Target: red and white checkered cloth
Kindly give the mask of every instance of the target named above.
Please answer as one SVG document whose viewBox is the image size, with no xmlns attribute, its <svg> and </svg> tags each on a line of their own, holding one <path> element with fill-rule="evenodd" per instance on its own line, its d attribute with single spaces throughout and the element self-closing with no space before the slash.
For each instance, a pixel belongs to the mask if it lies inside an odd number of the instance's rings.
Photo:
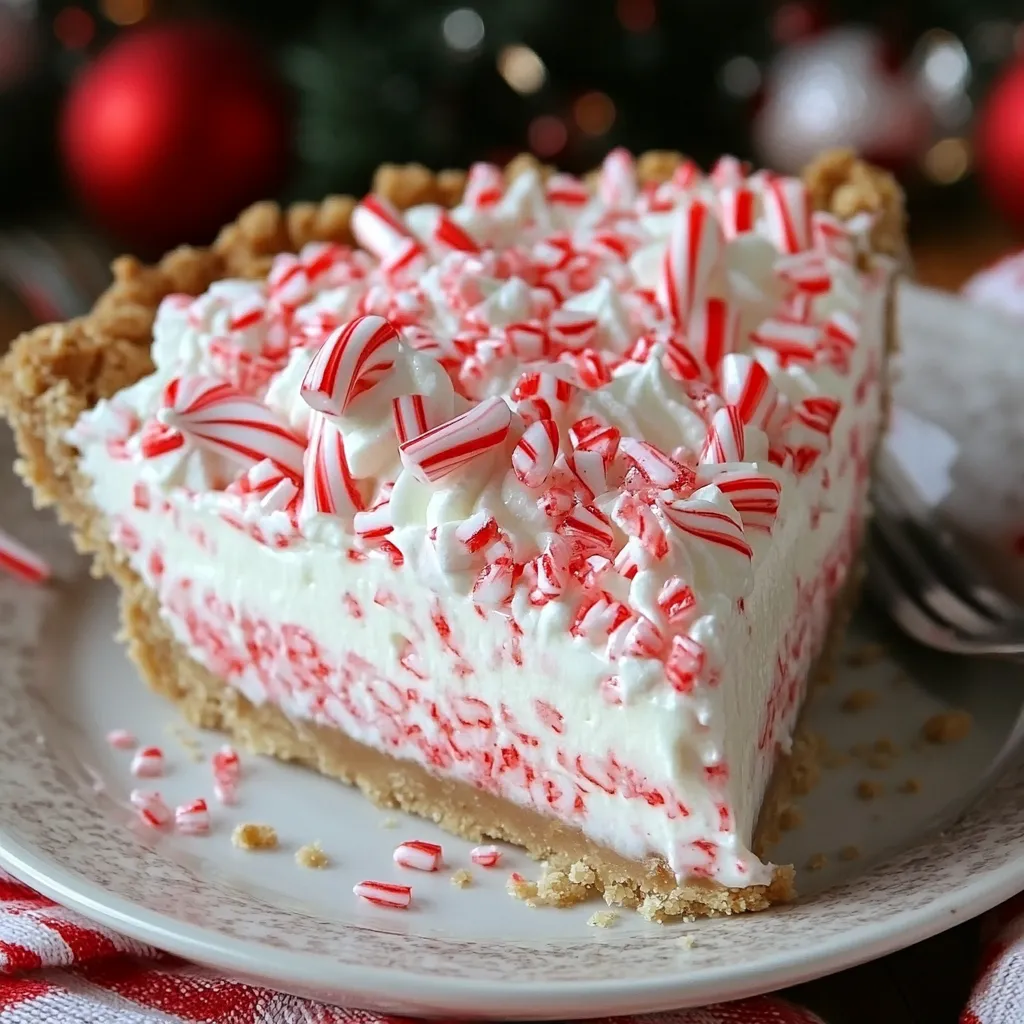
<svg viewBox="0 0 1024 1024">
<path fill-rule="evenodd" d="M 398 1020 L 367 1011 L 336 1008 L 233 981 L 92 924 L 0 871 L 0 1024 L 185 1024 L 398 1024 Z M 983 970 L 960 1024 L 1020 1024 L 1024 1019 L 1024 900 L 999 910 L 998 925 Z M 822 1024 L 818 1016 L 776 997 L 761 997 L 697 1010 L 623 1019 L 613 1024 Z"/>
</svg>

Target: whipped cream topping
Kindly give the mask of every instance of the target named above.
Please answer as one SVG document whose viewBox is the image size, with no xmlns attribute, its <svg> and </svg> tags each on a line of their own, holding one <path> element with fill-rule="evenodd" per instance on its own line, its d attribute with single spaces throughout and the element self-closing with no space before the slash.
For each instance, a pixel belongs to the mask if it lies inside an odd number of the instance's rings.
<svg viewBox="0 0 1024 1024">
<path fill-rule="evenodd" d="M 550 804 L 547 808 L 625 855 L 663 854 L 682 877 L 696 867 L 684 848 L 710 840 L 732 855 L 714 861 L 710 875 L 731 886 L 766 881 L 765 869 L 746 848 L 776 742 L 785 743 L 800 700 L 765 710 L 780 642 L 794 624 L 809 638 L 786 669 L 799 678 L 820 638 L 838 580 L 817 586 L 825 566 L 845 563 L 863 495 L 862 457 L 877 429 L 885 266 L 865 261 L 870 221 L 849 224 L 810 210 L 802 183 L 722 162 L 707 178 L 687 164 L 665 185 L 638 188 L 628 154 L 610 154 L 593 195 L 575 178 L 524 173 L 506 186 L 486 164 L 472 169 L 463 202 L 451 211 L 425 205 L 400 213 L 373 195 L 358 205 L 351 224 L 361 249 L 319 243 L 276 258 L 267 281 L 218 281 L 203 296 L 165 298 L 154 321 L 154 373 L 83 416 L 72 435 L 96 484 L 96 502 L 147 546 L 164 545 L 166 564 L 195 574 L 204 557 L 198 534 L 238 564 L 204 572 L 217 594 L 231 591 L 229 570 L 272 580 L 282 574 L 267 559 L 302 566 L 301 579 L 323 599 L 328 581 L 348 594 L 347 572 L 382 583 L 397 574 L 423 592 L 404 601 L 399 620 L 430 620 L 429 595 L 455 623 L 477 623 L 480 666 L 490 645 L 507 646 L 510 625 L 521 648 L 563 653 L 579 666 L 551 701 L 565 721 L 592 722 L 599 735 L 574 740 L 608 751 L 621 711 L 635 716 L 628 763 L 687 792 L 702 784 L 718 794 L 683 826 L 653 805 L 598 786 L 584 821 Z M 545 686 L 496 669 L 465 685 L 491 708 L 537 698 Z M 178 564 L 167 559 L 167 527 L 136 514 L 140 486 L 175 511 Z M 384 750 L 390 743 L 358 716 L 340 712 L 330 721 Z M 396 657 L 365 623 L 350 646 L 386 660 Z M 747 684 L 744 633 L 769 674 Z M 315 605 L 288 590 L 304 627 L 323 618 Z M 235 680 L 253 700 L 291 699 L 241 678 Z M 426 686 L 437 651 L 419 637 Z M 538 742 L 541 760 L 554 767 L 566 753 Z M 154 584 L 166 576 L 138 557 L 132 561 Z M 237 603 L 259 606 L 260 596 L 247 592 Z M 772 735 L 756 743 L 768 714 Z M 820 594 L 811 608 L 800 585 Z M 330 636 L 327 620 L 312 635 Z"/>
</svg>

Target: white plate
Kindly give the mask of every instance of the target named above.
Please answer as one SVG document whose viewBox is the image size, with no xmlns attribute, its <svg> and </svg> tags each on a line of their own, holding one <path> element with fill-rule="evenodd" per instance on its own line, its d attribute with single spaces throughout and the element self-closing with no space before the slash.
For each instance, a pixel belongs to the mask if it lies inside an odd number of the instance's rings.
<svg viewBox="0 0 1024 1024">
<path fill-rule="evenodd" d="M 159 836 L 137 824 L 127 806 L 129 754 L 112 750 L 103 739 L 108 729 L 125 728 L 166 750 L 171 768 L 158 785 L 170 802 L 210 794 L 211 775 L 171 733 L 177 717 L 144 688 L 114 640 L 117 601 L 110 585 L 90 581 L 49 517 L 31 515 L 25 492 L 0 475 L 0 523 L 53 556 L 62 582 L 44 591 L 0 581 L 0 864 L 59 901 L 135 937 L 242 977 L 320 999 L 402 1013 L 508 1018 L 565 1018 L 648 1011 L 741 997 L 809 979 L 917 942 L 1024 889 L 1024 769 L 1006 767 L 1024 701 L 1019 667 L 903 654 L 859 668 L 847 665 L 813 707 L 814 722 L 838 750 L 887 737 L 903 751 L 887 772 L 855 761 L 829 772 L 803 804 L 806 824 L 788 834 L 774 859 L 804 865 L 815 852 L 829 856 L 824 870 L 800 873 L 801 900 L 763 914 L 661 927 L 624 913 L 607 931 L 585 925 L 600 903 L 565 911 L 529 910 L 503 892 L 508 871 L 535 867 L 509 849 L 500 870 L 472 869 L 474 886 L 460 891 L 448 882 L 452 870 L 468 864 L 469 845 L 400 815 L 396 829 L 382 827 L 388 817 L 339 784 L 271 761 L 247 758 L 240 806 L 214 809 L 215 829 L 208 837 Z M 407 914 L 357 905 L 351 884 L 367 877 L 397 878 L 389 853 L 407 837 L 442 840 L 450 870 L 413 877 L 416 905 Z M 915 742 L 922 722 L 932 711 L 964 706 L 976 717 L 971 734 L 960 744 L 936 748 Z M 283 848 L 273 853 L 241 853 L 229 845 L 230 828 L 239 821 L 267 821 L 277 828 Z M 321 873 L 300 869 L 292 859 L 297 846 L 319 838 L 333 863 Z M 877 690 L 878 704 L 855 715 L 840 710 L 843 695 L 863 686 Z M 881 781 L 887 791 L 873 802 L 855 799 L 854 788 L 861 777 Z M 898 783 L 913 776 L 923 784 L 916 796 L 898 792 Z M 187 731 L 209 755 L 219 738 Z M 846 845 L 859 848 L 859 860 L 838 858 Z"/>
</svg>

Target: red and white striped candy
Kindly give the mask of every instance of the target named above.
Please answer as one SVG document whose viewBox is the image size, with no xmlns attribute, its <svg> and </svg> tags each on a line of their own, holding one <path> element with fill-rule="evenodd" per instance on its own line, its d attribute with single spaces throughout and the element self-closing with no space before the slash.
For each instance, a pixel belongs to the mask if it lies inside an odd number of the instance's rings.
<svg viewBox="0 0 1024 1024">
<path fill-rule="evenodd" d="M 526 417 L 531 422 L 536 419 L 555 419 L 564 411 L 579 390 L 572 383 L 547 371 L 531 371 L 523 374 L 512 389 L 511 396 L 516 403 L 517 413 L 521 406 L 534 414 Z"/>
<path fill-rule="evenodd" d="M 353 518 L 353 533 L 365 544 L 371 545 L 382 540 L 393 532 L 390 503 L 390 491 L 368 509 L 357 511 Z"/>
<path fill-rule="evenodd" d="M 750 169 L 749 164 L 732 155 L 724 154 L 718 158 L 709 175 L 710 180 L 718 189 L 741 186 L 745 181 Z"/>
<path fill-rule="evenodd" d="M 852 234 L 844 222 L 830 213 L 818 210 L 811 214 L 811 231 L 814 247 L 818 250 L 846 262 L 852 262 L 856 254 L 856 247 Z"/>
<path fill-rule="evenodd" d="M 543 553 L 530 563 L 531 569 L 536 581 L 530 596 L 531 604 L 540 605 L 561 597 L 569 582 L 567 559 L 557 548 L 549 544 Z"/>
<path fill-rule="evenodd" d="M 291 310 L 305 302 L 310 294 L 310 284 L 306 270 L 299 258 L 292 253 L 279 253 L 274 259 L 267 280 L 269 295 L 275 304 Z"/>
<path fill-rule="evenodd" d="M 472 253 L 480 253 L 480 248 L 478 244 L 463 227 L 453 220 L 447 212 L 441 211 L 435 223 L 431 237 L 435 244 L 445 250 Z"/>
<path fill-rule="evenodd" d="M 393 418 L 397 437 L 400 444 L 426 433 L 432 426 L 428 418 L 426 402 L 424 396 L 420 394 L 409 394 L 396 397 L 392 399 Z"/>
<path fill-rule="evenodd" d="M 397 209 L 386 199 L 370 193 L 353 209 L 350 224 L 353 235 L 360 246 L 382 260 L 391 256 L 413 237 Z"/>
<path fill-rule="evenodd" d="M 844 361 L 852 350 L 857 346 L 860 330 L 859 325 L 855 317 L 844 311 L 837 311 L 831 315 L 824 325 L 821 345 L 823 349 L 830 349 L 842 354 Z"/>
<path fill-rule="evenodd" d="M 736 305 L 720 298 L 709 298 L 695 308 L 687 326 L 687 347 L 696 355 L 713 379 L 716 379 L 723 356 L 737 349 L 739 328 L 739 311 Z"/>
<path fill-rule="evenodd" d="M 310 421 L 310 437 L 305 459 L 304 474 L 303 509 L 306 514 L 320 513 L 347 517 L 364 508 L 365 502 L 347 463 L 341 431 L 323 415 L 315 412 Z"/>
<path fill-rule="evenodd" d="M 735 409 L 743 422 L 759 427 L 765 427 L 778 403 L 779 397 L 778 390 L 765 368 L 753 358 L 745 354 L 730 353 L 723 358 L 720 370 L 721 392 L 726 402 Z"/>
<path fill-rule="evenodd" d="M 137 745 L 136 737 L 128 731 L 123 729 L 115 729 L 108 732 L 106 736 L 106 740 L 109 745 L 116 749 L 127 750 L 134 749 Z"/>
<path fill-rule="evenodd" d="M 209 833 L 211 825 L 211 821 L 206 799 L 198 798 L 187 803 L 176 806 L 174 814 L 176 830 L 182 834 L 191 835 L 201 835 Z"/>
<path fill-rule="evenodd" d="M 179 377 L 169 382 L 164 395 L 166 406 L 159 414 L 160 423 L 176 430 L 195 444 L 247 465 L 254 465 L 269 458 L 296 480 L 301 479 L 304 444 L 283 421 L 262 402 L 225 383 L 202 377 Z"/>
<path fill-rule="evenodd" d="M 777 258 L 774 268 L 776 273 L 780 278 L 800 291 L 810 295 L 819 295 L 828 292 L 831 287 L 831 275 L 825 258 L 813 249 Z"/>
<path fill-rule="evenodd" d="M 729 500 L 738 514 L 745 529 L 757 529 L 771 532 L 778 514 L 781 490 L 780 482 L 767 474 L 745 469 L 731 469 L 705 464 L 698 471 L 696 485 L 714 484 Z"/>
<path fill-rule="evenodd" d="M 670 652 L 665 664 L 666 678 L 676 691 L 683 693 L 690 693 L 696 683 L 704 673 L 706 661 L 706 651 L 699 642 L 686 635 L 675 635 L 672 639 Z"/>
<path fill-rule="evenodd" d="M 714 414 L 707 433 L 704 446 L 699 458 L 700 463 L 728 463 L 745 461 L 746 445 L 745 432 L 746 426 L 736 406 L 725 406 Z"/>
<path fill-rule="evenodd" d="M 821 332 L 820 326 L 776 318 L 770 318 L 763 321 L 751 334 L 751 339 L 754 343 L 770 350 L 775 353 L 782 367 L 811 364 L 814 360 Z"/>
<path fill-rule="evenodd" d="M 670 625 L 679 626 L 690 618 L 696 609 L 697 601 L 693 590 L 678 577 L 673 576 L 666 580 L 658 595 L 657 602 L 659 608 L 665 616 Z"/>
<path fill-rule="evenodd" d="M 663 636 L 654 623 L 644 616 L 640 616 L 630 624 L 623 640 L 623 655 L 640 658 L 659 658 L 664 650 L 665 641 Z"/>
<path fill-rule="evenodd" d="M 723 246 L 722 228 L 712 208 L 702 200 L 688 198 L 674 211 L 670 235 L 657 285 L 657 298 L 676 325 L 685 326 L 690 316 L 703 296 L 712 274 L 720 258 Z"/>
<path fill-rule="evenodd" d="M 584 182 L 573 176 L 566 174 L 552 174 L 545 183 L 545 195 L 548 203 L 553 206 L 569 209 L 578 209 L 586 205 L 590 198 L 590 194 Z"/>
<path fill-rule="evenodd" d="M 630 437 L 623 437 L 619 445 L 619 450 L 623 456 L 641 475 L 648 484 L 659 489 L 679 490 L 690 485 L 694 478 L 693 470 L 680 464 L 649 442 Z"/>
<path fill-rule="evenodd" d="M 172 819 L 172 813 L 159 792 L 137 789 L 133 789 L 129 797 L 131 804 L 135 807 L 140 818 L 146 825 L 155 828 L 160 828 L 168 824 Z"/>
<path fill-rule="evenodd" d="M 343 414 L 354 399 L 377 385 L 391 372 L 400 348 L 400 337 L 393 325 L 382 317 L 370 315 L 356 318 L 332 333 L 311 361 L 300 387 L 300 395 L 309 406 L 319 412 L 336 415 Z"/>
<path fill-rule="evenodd" d="M 622 435 L 618 428 L 606 425 L 596 417 L 586 417 L 575 422 L 570 429 L 570 440 L 578 451 L 596 452 L 600 455 L 605 468 L 610 468 L 616 456 Z"/>
<path fill-rule="evenodd" d="M 604 514 L 595 508 L 577 501 L 563 521 L 559 524 L 558 533 L 584 552 L 594 551 L 604 554 L 610 553 L 614 535 L 611 523 Z"/>
<path fill-rule="evenodd" d="M 593 344 L 598 328 L 598 319 L 595 315 L 575 310 L 562 308 L 554 311 L 549 320 L 549 335 L 552 342 L 570 349 L 579 350 Z"/>
<path fill-rule="evenodd" d="M 591 348 L 586 348 L 580 351 L 572 353 L 562 353 L 559 360 L 566 363 L 574 368 L 574 379 L 580 387 L 590 390 L 598 389 L 610 383 L 612 379 L 612 374 L 605 356 L 601 352 Z"/>
<path fill-rule="evenodd" d="M 681 530 L 693 537 L 738 553 L 749 560 L 754 554 L 745 537 L 741 522 L 718 508 L 711 502 L 693 498 L 678 500 L 660 505 L 661 510 L 668 520 Z"/>
<path fill-rule="evenodd" d="M 416 478 L 425 483 L 434 483 L 505 443 L 511 423 L 511 411 L 500 397 L 491 397 L 459 416 L 399 446 L 402 463 Z"/>
<path fill-rule="evenodd" d="M 504 329 L 504 336 L 512 353 L 519 359 L 523 361 L 531 361 L 543 358 L 550 351 L 550 339 L 547 331 L 541 322 L 537 320 L 514 323 L 507 325 Z"/>
<path fill-rule="evenodd" d="M 608 638 L 626 622 L 630 620 L 633 614 L 625 604 L 613 599 L 604 591 L 584 597 L 577 609 L 570 627 L 570 635 L 588 638 L 592 643 Z"/>
<path fill-rule="evenodd" d="M 600 452 L 596 450 L 579 447 L 565 457 L 564 464 L 583 487 L 583 496 L 588 500 L 604 493 L 608 489 L 606 466 L 605 461 Z"/>
<path fill-rule="evenodd" d="M 478 210 L 491 208 L 500 201 L 505 191 L 504 177 L 500 168 L 492 164 L 479 162 L 471 165 L 468 174 L 462 201 L 466 205 Z"/>
<path fill-rule="evenodd" d="M 756 195 L 752 189 L 732 186 L 724 188 L 719 192 L 718 197 L 722 227 L 725 239 L 730 241 L 755 229 Z"/>
<path fill-rule="evenodd" d="M 211 763 L 215 779 L 232 783 L 237 782 L 241 773 L 241 763 L 237 751 L 229 745 L 224 745 L 212 756 Z"/>
<path fill-rule="evenodd" d="M 512 453 L 512 469 L 519 481 L 528 487 L 541 487 L 550 474 L 557 456 L 560 442 L 557 425 L 551 419 L 542 419 L 534 422 L 527 427 Z"/>
<path fill-rule="evenodd" d="M 603 162 L 598 178 L 597 194 L 604 205 L 612 209 L 625 209 L 633 203 L 637 196 L 637 183 L 635 162 L 631 153 L 626 149 L 619 147 L 609 152 Z"/>
<path fill-rule="evenodd" d="M 415 870 L 430 872 L 436 871 L 442 866 L 443 852 L 442 846 L 424 841 L 413 840 L 404 842 L 394 849 L 393 856 L 394 863 L 400 866 Z"/>
<path fill-rule="evenodd" d="M 611 513 L 612 520 L 629 536 L 638 540 L 643 548 L 653 560 L 658 561 L 667 555 L 669 548 L 668 541 L 661 523 L 648 502 L 637 495 L 624 492 L 616 501 Z"/>
<path fill-rule="evenodd" d="M 358 897 L 375 905 L 397 909 L 406 909 L 410 906 L 412 890 L 410 886 L 376 881 L 363 881 L 353 886 L 353 893 Z"/>
<path fill-rule="evenodd" d="M 134 755 L 130 767 L 131 773 L 137 777 L 158 777 L 162 775 L 164 770 L 164 752 L 158 747 L 150 746 L 141 748 Z"/>
<path fill-rule="evenodd" d="M 501 852 L 496 846 L 490 845 L 488 846 L 480 846 L 473 848 L 470 852 L 470 858 L 472 863 L 480 867 L 489 868 L 495 867 L 499 863 L 501 856 Z"/>
<path fill-rule="evenodd" d="M 626 580 L 632 580 L 646 563 L 646 556 L 640 540 L 632 537 L 619 551 L 614 558 L 613 565 L 616 572 Z"/>
<path fill-rule="evenodd" d="M 810 198 L 806 187 L 801 179 L 790 177 L 772 177 L 766 182 L 762 196 L 767 232 L 777 249 L 784 253 L 796 253 L 808 248 L 811 243 L 811 211 Z"/>
<path fill-rule="evenodd" d="M 21 580 L 31 583 L 43 583 L 51 577 L 51 568 L 44 560 L 5 532 L 0 530 L 0 568 Z"/>
<path fill-rule="evenodd" d="M 700 182 L 702 178 L 701 170 L 696 163 L 685 157 L 677 166 L 673 172 L 670 182 L 679 189 L 691 189 Z"/>
<path fill-rule="evenodd" d="M 475 604 L 487 608 L 498 608 L 507 603 L 512 597 L 514 582 L 514 564 L 509 557 L 500 557 L 493 560 L 480 571 L 472 586 L 472 599 Z"/>
<path fill-rule="evenodd" d="M 220 803 L 226 806 L 232 806 L 236 804 L 238 799 L 238 787 L 236 782 L 219 779 L 215 779 L 213 787 L 214 796 Z"/>
</svg>

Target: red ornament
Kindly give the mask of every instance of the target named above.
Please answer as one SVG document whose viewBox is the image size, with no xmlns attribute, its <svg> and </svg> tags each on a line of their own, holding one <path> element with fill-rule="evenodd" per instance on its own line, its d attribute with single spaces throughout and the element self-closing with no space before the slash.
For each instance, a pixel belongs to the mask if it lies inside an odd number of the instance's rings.
<svg viewBox="0 0 1024 1024">
<path fill-rule="evenodd" d="M 1018 61 L 1008 67 L 992 87 L 983 106 L 977 127 L 976 144 L 977 165 L 982 183 L 989 197 L 999 212 L 1019 226 L 1024 226 L 1024 93 L 1024 61 Z"/>
<path fill-rule="evenodd" d="M 157 250 L 185 242 L 208 241 L 218 228 L 248 203 L 272 194 L 280 186 L 289 165 L 291 131 L 287 95 L 260 52 L 234 29 L 209 22 L 186 22 L 131 31 L 110 45 L 73 85 L 64 109 L 60 129 L 61 146 L 68 176 L 86 208 L 107 230 L 139 248 Z"/>
</svg>

